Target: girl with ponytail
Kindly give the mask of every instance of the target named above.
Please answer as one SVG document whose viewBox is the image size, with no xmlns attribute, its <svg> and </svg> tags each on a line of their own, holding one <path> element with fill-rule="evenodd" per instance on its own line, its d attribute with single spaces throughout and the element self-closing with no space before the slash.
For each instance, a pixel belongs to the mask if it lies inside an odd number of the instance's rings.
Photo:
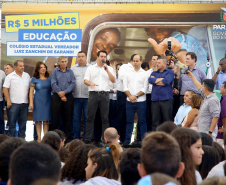
<svg viewBox="0 0 226 185">
<path fill-rule="evenodd" d="M 120 152 L 119 146 L 116 145 L 116 144 L 112 144 L 108 147 L 104 148 L 98 148 L 90 150 L 88 154 L 87 166 L 85 170 L 86 172 L 86 179 L 87 181 L 83 184 L 86 185 L 119 185 L 121 184 L 117 181 L 119 177 L 117 169 L 118 167 Z"/>
</svg>

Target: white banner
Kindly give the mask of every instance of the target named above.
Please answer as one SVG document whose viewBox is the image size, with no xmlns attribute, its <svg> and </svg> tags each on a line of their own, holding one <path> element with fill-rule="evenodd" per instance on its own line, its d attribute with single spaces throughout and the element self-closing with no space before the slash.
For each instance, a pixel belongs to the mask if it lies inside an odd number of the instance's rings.
<svg viewBox="0 0 226 185">
<path fill-rule="evenodd" d="M 61 56 L 76 56 L 79 51 L 81 51 L 81 42 L 72 42 L 74 43 L 66 42 L 60 42 L 62 43 L 56 42 L 7 42 L 7 56 L 54 56 L 54 57 Z"/>
</svg>

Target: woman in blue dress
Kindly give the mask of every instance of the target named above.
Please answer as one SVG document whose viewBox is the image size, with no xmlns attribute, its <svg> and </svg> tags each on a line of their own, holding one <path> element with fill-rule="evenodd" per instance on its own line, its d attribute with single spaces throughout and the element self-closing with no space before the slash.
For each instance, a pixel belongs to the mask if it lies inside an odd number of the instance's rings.
<svg viewBox="0 0 226 185">
<path fill-rule="evenodd" d="M 29 96 L 29 108 L 33 110 L 33 120 L 36 127 L 38 138 L 39 143 L 41 140 L 41 135 L 42 125 L 43 123 L 43 128 L 44 134 L 48 132 L 49 128 L 49 125 L 51 121 L 51 77 L 49 77 L 49 74 L 47 70 L 47 66 L 42 62 L 37 62 L 33 75 L 33 77 L 31 80 L 31 84 Z"/>
</svg>

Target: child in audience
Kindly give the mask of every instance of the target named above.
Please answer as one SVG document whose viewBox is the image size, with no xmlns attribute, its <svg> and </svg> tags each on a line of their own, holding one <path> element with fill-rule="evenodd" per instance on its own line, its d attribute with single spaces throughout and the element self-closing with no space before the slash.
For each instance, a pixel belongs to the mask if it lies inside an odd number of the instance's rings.
<svg viewBox="0 0 226 185">
<path fill-rule="evenodd" d="M 220 161 L 225 161 L 225 150 L 223 148 L 218 142 L 214 141 L 212 144 L 212 147 L 215 148 L 219 155 L 220 159 Z"/>
<path fill-rule="evenodd" d="M 203 145 L 205 145 L 212 146 L 213 140 L 211 136 L 206 133 L 202 132 L 199 132 L 201 136 L 202 144 Z"/>
<path fill-rule="evenodd" d="M 207 177 L 207 178 L 211 177 L 218 176 L 222 177 L 225 176 L 226 172 L 225 174 L 226 171 L 225 160 L 219 163 L 215 166 L 212 168 Z M 224 140 L 224 150 L 226 150 L 226 133 L 225 131 L 223 136 Z"/>
<path fill-rule="evenodd" d="M 202 160 L 202 162 L 198 168 L 199 171 L 203 179 L 205 179 L 212 168 L 220 162 L 220 158 L 218 153 L 214 147 L 210 146 L 203 145 L 204 154 Z"/>
<path fill-rule="evenodd" d="M 164 122 L 156 128 L 156 131 L 161 131 L 166 133 L 169 134 L 175 129 L 177 128 L 177 126 L 174 122 L 170 121 L 165 121 L 167 122 Z"/>
<path fill-rule="evenodd" d="M 84 183 L 86 178 L 85 169 L 87 165 L 88 155 L 89 151 L 92 149 L 97 148 L 93 145 L 87 144 L 82 144 L 84 145 L 80 145 L 77 149 L 73 151 L 68 159 L 65 164 L 61 171 L 61 180 L 60 185 L 71 185 L 76 184 L 76 185 Z"/>
<path fill-rule="evenodd" d="M 119 185 L 121 184 L 117 181 L 119 176 L 118 175 L 117 167 L 118 167 L 120 152 L 118 147 L 116 144 L 112 144 L 108 147 L 104 148 L 99 148 L 91 150 L 88 154 L 87 166 L 85 170 L 86 172 L 86 179 L 87 181 L 83 184 L 86 185 Z"/>
<path fill-rule="evenodd" d="M 184 173 L 180 179 L 181 184 L 186 185 L 196 185 L 202 181 L 200 174 L 196 171 L 195 167 L 196 165 L 200 165 L 202 161 L 202 156 L 204 153 L 202 149 L 202 144 L 201 137 L 198 132 L 195 131 L 191 129 L 185 128 L 178 128 L 173 131 L 171 135 L 176 139 L 179 144 L 181 151 L 182 158 L 182 162 L 184 162 L 185 168 Z"/>
<path fill-rule="evenodd" d="M 180 148 L 176 140 L 171 136 L 170 135 L 163 132 L 152 132 L 148 134 L 147 134 L 143 140 L 142 142 L 141 157 L 141 163 L 138 164 L 138 169 L 140 176 L 145 178 L 146 175 L 158 172 L 166 174 L 174 178 L 178 178 L 182 176 L 184 169 L 184 165 L 181 161 L 181 155 Z"/>
<path fill-rule="evenodd" d="M 138 173 L 137 166 L 139 162 L 140 164 L 140 159 L 141 149 L 139 148 L 129 148 L 121 153 L 121 157 L 119 166 L 119 170 L 121 175 L 121 181 L 122 185 L 133 185 L 137 183 L 140 178 L 139 171 Z"/>
</svg>

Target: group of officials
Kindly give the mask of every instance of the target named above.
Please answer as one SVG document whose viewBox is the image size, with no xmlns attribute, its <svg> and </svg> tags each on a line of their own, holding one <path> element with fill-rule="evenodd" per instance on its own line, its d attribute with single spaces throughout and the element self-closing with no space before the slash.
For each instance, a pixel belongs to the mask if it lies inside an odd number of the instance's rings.
<svg viewBox="0 0 226 185">
<path fill-rule="evenodd" d="M 173 104 L 173 94 L 180 94 L 181 106 L 183 103 L 183 95 L 187 90 L 191 90 L 205 97 L 203 104 L 200 109 L 199 124 L 199 131 L 205 132 L 215 138 L 217 133 L 214 133 L 221 110 L 219 100 L 217 101 L 215 93 L 213 94 L 214 82 L 218 83 L 216 88 L 223 87 L 223 82 L 226 81 L 226 59 L 222 59 L 216 75 L 211 79 L 207 79 L 203 70 L 196 66 L 197 57 L 195 53 L 189 51 L 186 55 L 186 74 L 180 74 L 179 81 L 179 90 L 172 89 L 175 78 L 173 70 L 167 67 L 167 57 L 153 56 L 153 67 L 146 71 L 141 68 L 142 62 L 142 57 L 137 54 L 132 55 L 129 63 L 122 65 L 116 75 L 115 69 L 106 64 L 107 56 L 107 52 L 103 50 L 97 52 L 97 58 L 94 65 L 88 64 L 86 60 L 86 52 L 80 51 L 77 56 L 77 63 L 70 70 L 67 66 L 67 57 L 59 57 L 58 62 L 59 67 L 53 70 L 49 85 L 52 90 L 51 94 L 50 119 L 38 117 L 34 121 L 38 124 L 50 124 L 50 131 L 59 128 L 59 124 L 63 124 L 63 129 L 67 137 L 67 143 L 73 138 L 81 139 L 81 119 L 83 113 L 84 123 L 84 141 L 89 144 L 95 136 L 94 132 L 100 129 L 104 132 L 109 127 L 109 111 L 110 101 L 109 94 L 117 92 L 117 116 L 116 121 L 110 127 L 115 127 L 120 135 L 120 141 L 126 145 L 130 144 L 133 130 L 135 112 L 137 112 L 138 121 L 137 130 L 137 136 L 138 142 L 142 140 L 147 131 L 155 131 L 157 127 L 164 121 L 168 121 L 173 120 L 172 114 Z M 16 121 L 19 125 L 19 137 L 25 137 L 26 125 L 28 114 L 28 106 L 41 114 L 46 114 L 48 105 L 37 106 L 41 101 L 31 102 L 28 97 L 30 85 L 34 87 L 39 91 L 42 86 L 38 83 L 34 84 L 30 82 L 30 76 L 24 70 L 24 63 L 18 59 L 14 64 L 14 71 L 5 77 L 4 71 L 0 71 L 0 84 L 3 88 L 7 109 L 9 132 L 10 137 L 15 135 Z M 43 82 L 49 79 L 47 73 L 47 66 L 42 62 L 36 70 L 40 79 L 43 75 Z M 3 116 L 3 103 L 2 92 L 0 92 L 0 98 L 1 120 Z M 102 120 L 97 124 L 102 124 L 98 129 L 95 121 L 97 115 L 97 109 Z M 4 133 L 4 117 L 0 124 L 0 133 Z M 112 91 L 112 84 L 116 84 L 116 90 Z M 38 110 L 34 107 L 44 107 Z"/>
</svg>

